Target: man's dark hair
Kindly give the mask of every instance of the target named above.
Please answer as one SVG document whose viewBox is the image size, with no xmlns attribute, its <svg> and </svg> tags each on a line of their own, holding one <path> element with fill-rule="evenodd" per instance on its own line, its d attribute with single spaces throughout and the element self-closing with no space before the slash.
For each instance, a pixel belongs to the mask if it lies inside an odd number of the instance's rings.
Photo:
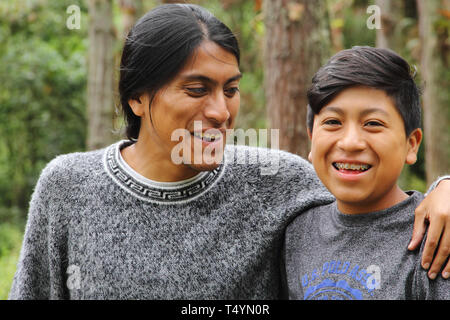
<svg viewBox="0 0 450 320">
<path fill-rule="evenodd" d="M 141 118 L 135 115 L 127 102 L 131 99 L 138 99 L 140 95 L 147 92 L 151 94 L 152 100 L 157 91 L 172 80 L 179 72 L 197 48 L 205 41 L 212 41 L 235 56 L 239 65 L 240 53 L 237 40 L 229 28 L 215 17 L 211 13 L 200 6 L 189 4 L 166 4 L 153 9 L 140 18 L 130 31 L 126 39 L 123 50 L 120 67 L 119 92 L 122 109 L 126 123 L 126 135 L 131 140 L 138 139 Z"/>
<path fill-rule="evenodd" d="M 419 99 L 420 93 L 414 81 L 412 71 L 408 63 L 401 57 L 391 50 L 364 46 L 357 46 L 350 49 L 341 51 L 333 56 L 326 64 L 319 69 L 312 79 L 312 85 L 308 91 L 307 96 L 308 100 L 307 125 L 312 132 L 314 119 L 314 115 L 319 113 L 322 108 L 326 105 L 342 91 L 350 87 L 361 86 L 382 90 L 392 99 L 403 120 L 407 137 L 415 129 L 421 127 L 421 111 Z"/>
</svg>

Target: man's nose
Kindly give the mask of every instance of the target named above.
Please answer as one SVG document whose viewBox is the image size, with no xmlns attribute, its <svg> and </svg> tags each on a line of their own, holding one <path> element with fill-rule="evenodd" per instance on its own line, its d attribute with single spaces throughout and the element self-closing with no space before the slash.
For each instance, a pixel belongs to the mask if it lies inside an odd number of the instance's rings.
<svg viewBox="0 0 450 320">
<path fill-rule="evenodd" d="M 229 112 L 225 95 L 222 93 L 218 93 L 212 96 L 204 110 L 204 114 L 206 118 L 218 124 L 225 123 L 230 117 L 230 112 Z"/>
</svg>

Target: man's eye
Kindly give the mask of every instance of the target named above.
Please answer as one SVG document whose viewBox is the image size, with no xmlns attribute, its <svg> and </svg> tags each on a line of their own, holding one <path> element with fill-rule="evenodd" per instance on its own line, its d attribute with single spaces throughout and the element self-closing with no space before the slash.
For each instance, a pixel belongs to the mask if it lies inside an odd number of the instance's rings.
<svg viewBox="0 0 450 320">
<path fill-rule="evenodd" d="M 237 87 L 232 87 L 224 90 L 226 95 L 229 97 L 233 97 L 238 91 L 239 93 L 239 88 Z"/>
<path fill-rule="evenodd" d="M 191 88 L 186 88 L 186 89 L 189 93 L 190 94 L 194 96 L 200 96 L 204 95 L 207 91 L 207 89 L 202 87 L 193 87 Z"/>
</svg>

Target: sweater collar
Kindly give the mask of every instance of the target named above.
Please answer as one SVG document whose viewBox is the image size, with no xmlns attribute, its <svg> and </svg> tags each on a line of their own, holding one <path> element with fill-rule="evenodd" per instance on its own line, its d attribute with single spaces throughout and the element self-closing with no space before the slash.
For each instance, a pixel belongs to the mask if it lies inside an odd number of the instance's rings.
<svg viewBox="0 0 450 320">
<path fill-rule="evenodd" d="M 162 204 L 175 204 L 193 200 L 204 193 L 219 180 L 224 171 L 224 165 L 225 161 L 217 168 L 211 171 L 204 171 L 191 178 L 185 180 L 173 182 L 160 182 L 149 179 L 141 175 L 130 167 L 121 156 L 120 150 L 135 142 L 127 140 L 122 140 L 108 147 L 104 154 L 104 166 L 107 173 L 117 185 L 135 197 L 144 201 Z"/>
</svg>

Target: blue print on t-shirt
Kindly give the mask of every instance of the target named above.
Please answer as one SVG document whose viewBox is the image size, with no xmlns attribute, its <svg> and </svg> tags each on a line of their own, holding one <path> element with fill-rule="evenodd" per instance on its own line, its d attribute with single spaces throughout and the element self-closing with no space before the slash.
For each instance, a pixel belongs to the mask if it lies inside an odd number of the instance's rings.
<svg viewBox="0 0 450 320">
<path fill-rule="evenodd" d="M 334 259 L 333 261 L 324 262 L 321 269 L 313 269 L 313 271 L 308 274 L 304 274 L 301 280 L 302 287 L 304 288 L 304 299 L 363 299 L 363 295 L 361 290 L 352 287 L 351 284 L 357 287 L 359 286 L 372 296 L 374 288 L 371 284 L 370 278 L 371 274 L 357 264 L 353 264 L 348 261 L 342 262 Z"/>
<path fill-rule="evenodd" d="M 352 288 L 345 280 L 340 280 L 335 282 L 329 279 L 325 279 L 320 283 L 318 285 L 309 287 L 306 291 L 304 296 L 304 300 L 362 300 L 363 298 L 360 290 Z"/>
</svg>

